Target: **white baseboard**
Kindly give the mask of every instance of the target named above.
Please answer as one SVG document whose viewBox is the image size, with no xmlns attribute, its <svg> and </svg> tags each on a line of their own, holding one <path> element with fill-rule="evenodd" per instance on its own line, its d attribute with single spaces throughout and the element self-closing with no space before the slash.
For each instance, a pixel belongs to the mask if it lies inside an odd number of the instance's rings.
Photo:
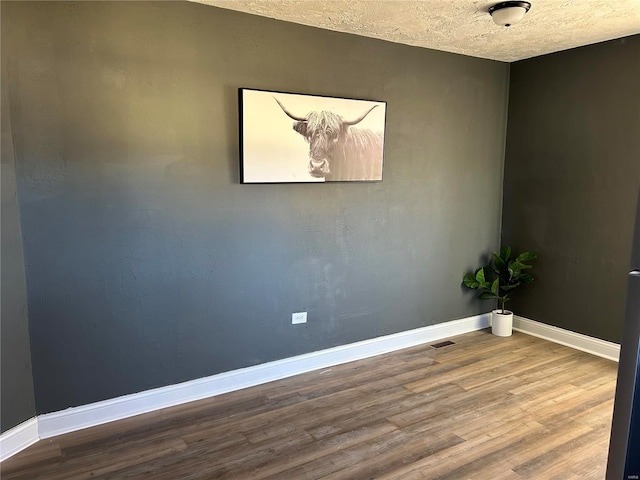
<svg viewBox="0 0 640 480">
<path fill-rule="evenodd" d="M 0 437 L 0 462 L 10 457 L 38 441 L 39 440 L 38 431 L 38 421 L 36 417 L 34 417 L 1 434 Z"/>
<path fill-rule="evenodd" d="M 514 323 L 513 328 L 518 331 L 579 350 L 614 361 L 618 362 L 620 353 L 620 345 L 553 326 L 534 321 L 526 318 L 514 315 Z"/>
<path fill-rule="evenodd" d="M 223 373 L 174 385 L 168 386 L 42 415 L 38 416 L 38 429 L 40 438 L 46 438 L 168 407 L 206 398 L 296 375 L 307 372 L 390 352 L 489 327 L 490 313 L 447 322 L 354 343 L 298 356 Z"/>
</svg>

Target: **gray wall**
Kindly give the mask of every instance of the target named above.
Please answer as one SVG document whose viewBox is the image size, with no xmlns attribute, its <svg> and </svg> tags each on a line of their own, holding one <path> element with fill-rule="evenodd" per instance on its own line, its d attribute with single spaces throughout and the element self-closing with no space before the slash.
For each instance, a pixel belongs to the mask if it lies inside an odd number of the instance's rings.
<svg viewBox="0 0 640 480">
<path fill-rule="evenodd" d="M 511 64 L 508 130 L 504 190 L 503 243 L 537 251 L 541 256 L 537 263 L 538 281 L 523 291 L 511 306 L 517 313 L 535 320 L 614 342 L 620 342 L 624 312 L 627 274 L 629 270 L 636 201 L 640 184 L 640 36 L 634 36 Z"/>
<path fill-rule="evenodd" d="M 60 3 L 2 3 L 2 41 L 11 45 L 9 76 L 25 254 L 37 412 L 43 413 L 479 313 L 489 308 L 460 287 L 462 275 L 499 242 L 508 74 L 508 65 L 294 25 L 196 4 L 112 2 Z M 243 87 L 388 101 L 384 175 L 382 183 L 240 185 L 238 177 L 238 130 L 237 89 Z M 291 312 L 309 311 L 307 325 L 291 326 Z"/>
<path fill-rule="evenodd" d="M 28 328 L 27 301 L 23 250 L 16 193 L 15 161 L 9 110 L 8 91 L 5 74 L 6 70 L 5 44 L 2 42 L 2 82 L 0 87 L 2 98 L 0 115 L 1 123 L 1 187 L 0 300 L 0 434 L 35 415 L 35 407 L 30 346 Z"/>
</svg>

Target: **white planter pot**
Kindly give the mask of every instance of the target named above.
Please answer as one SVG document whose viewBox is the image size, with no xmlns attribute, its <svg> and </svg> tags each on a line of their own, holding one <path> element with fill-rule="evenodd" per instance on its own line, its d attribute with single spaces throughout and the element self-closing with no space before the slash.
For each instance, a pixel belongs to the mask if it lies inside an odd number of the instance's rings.
<svg viewBox="0 0 640 480">
<path fill-rule="evenodd" d="M 506 310 L 504 314 L 499 310 L 493 310 L 492 313 L 492 333 L 497 336 L 507 337 L 512 335 L 513 319 L 513 312 Z"/>
</svg>

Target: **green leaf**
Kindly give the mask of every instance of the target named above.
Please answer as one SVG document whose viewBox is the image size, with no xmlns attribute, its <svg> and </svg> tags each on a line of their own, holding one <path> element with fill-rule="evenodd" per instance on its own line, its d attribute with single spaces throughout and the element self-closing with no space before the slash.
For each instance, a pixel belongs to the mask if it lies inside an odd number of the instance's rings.
<svg viewBox="0 0 640 480">
<path fill-rule="evenodd" d="M 514 289 L 521 284 L 519 283 L 521 282 L 517 282 L 517 283 L 510 285 L 506 285 L 501 287 L 502 290 L 505 291 L 509 291 Z"/>
<path fill-rule="evenodd" d="M 492 284 L 490 289 L 493 294 L 496 295 L 498 294 L 499 280 L 497 277 Z"/>
<path fill-rule="evenodd" d="M 498 298 L 497 296 L 491 293 L 486 292 L 479 295 L 479 298 L 484 300 L 487 299 L 494 299 Z"/>
<path fill-rule="evenodd" d="M 481 268 L 476 272 L 475 278 L 478 283 L 482 284 L 486 282 L 485 277 L 484 270 L 485 269 Z"/>
<path fill-rule="evenodd" d="M 463 280 L 463 284 L 468 287 L 473 289 L 477 289 L 480 285 L 475 279 L 474 275 L 470 273 L 469 273 L 467 274 L 466 274 Z"/>
<path fill-rule="evenodd" d="M 507 263 L 511 255 L 511 247 L 507 246 L 503 246 L 500 250 L 500 257 Z"/>
<path fill-rule="evenodd" d="M 516 259 L 516 261 L 523 262 L 523 261 L 527 261 L 535 259 L 538 257 L 537 254 L 530 252 L 522 252 Z"/>
<path fill-rule="evenodd" d="M 530 283 L 534 281 L 534 277 L 531 275 L 527 274 L 523 274 L 520 278 L 520 282 L 525 283 Z"/>
<path fill-rule="evenodd" d="M 493 252 L 492 254 L 494 258 L 494 263 L 496 268 L 494 270 L 497 274 L 497 270 L 504 268 L 506 264 L 500 257 L 497 253 Z"/>
<path fill-rule="evenodd" d="M 511 275 L 512 276 L 516 276 L 520 275 L 522 268 L 526 266 L 516 261 L 514 261 L 509 263 L 508 270 Z"/>
</svg>

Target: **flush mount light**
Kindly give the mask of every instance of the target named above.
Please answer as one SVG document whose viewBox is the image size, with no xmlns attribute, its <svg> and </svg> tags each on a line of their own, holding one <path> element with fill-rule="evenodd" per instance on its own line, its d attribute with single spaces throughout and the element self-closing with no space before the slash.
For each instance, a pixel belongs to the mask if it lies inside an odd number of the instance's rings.
<svg viewBox="0 0 640 480">
<path fill-rule="evenodd" d="M 521 21 L 531 6 L 530 2 L 522 1 L 504 1 L 496 4 L 490 7 L 488 11 L 495 23 L 499 25 L 508 27 Z"/>
</svg>

